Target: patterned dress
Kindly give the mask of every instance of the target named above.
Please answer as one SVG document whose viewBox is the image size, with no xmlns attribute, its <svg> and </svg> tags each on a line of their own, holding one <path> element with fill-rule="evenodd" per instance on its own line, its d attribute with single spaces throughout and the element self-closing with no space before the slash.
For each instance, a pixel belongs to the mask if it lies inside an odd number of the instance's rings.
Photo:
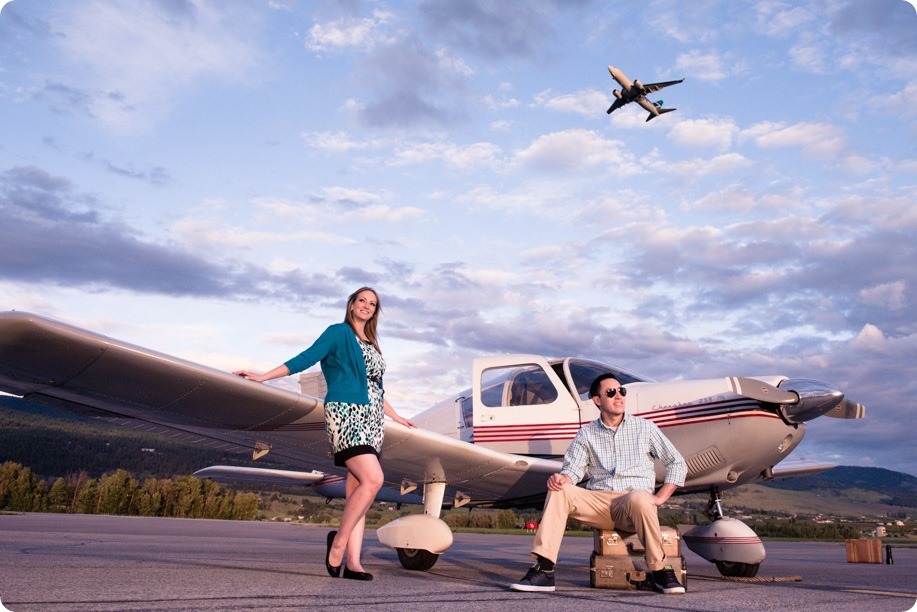
<svg viewBox="0 0 917 612">
<path fill-rule="evenodd" d="M 359 340 L 366 365 L 370 404 L 362 404 L 329 402 L 324 405 L 326 431 L 335 456 L 335 464 L 342 466 L 347 459 L 360 454 L 373 453 L 377 455 L 381 452 L 384 435 L 384 412 L 382 379 L 385 369 L 385 363 L 381 355 L 371 343 Z"/>
</svg>

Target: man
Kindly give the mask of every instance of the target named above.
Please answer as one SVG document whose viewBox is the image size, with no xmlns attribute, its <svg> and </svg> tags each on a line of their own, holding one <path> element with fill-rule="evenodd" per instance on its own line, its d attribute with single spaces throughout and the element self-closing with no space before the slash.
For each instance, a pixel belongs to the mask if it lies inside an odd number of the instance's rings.
<svg viewBox="0 0 917 612">
<path fill-rule="evenodd" d="M 657 510 L 685 481 L 687 469 L 684 459 L 653 422 L 624 412 L 626 391 L 612 374 L 602 374 L 591 384 L 590 394 L 600 413 L 600 418 L 582 426 L 565 454 L 562 470 L 549 478 L 543 518 L 536 533 L 532 553 L 537 562 L 520 581 L 511 585 L 513 591 L 555 591 L 554 568 L 568 516 L 599 529 L 617 529 L 636 532 L 645 549 L 645 557 L 654 588 L 666 594 L 684 593 L 685 589 L 678 583 L 673 568 L 665 564 Z M 666 467 L 666 474 L 663 486 L 654 495 L 656 459 Z M 588 470 L 590 476 L 585 489 L 577 486 Z"/>
</svg>

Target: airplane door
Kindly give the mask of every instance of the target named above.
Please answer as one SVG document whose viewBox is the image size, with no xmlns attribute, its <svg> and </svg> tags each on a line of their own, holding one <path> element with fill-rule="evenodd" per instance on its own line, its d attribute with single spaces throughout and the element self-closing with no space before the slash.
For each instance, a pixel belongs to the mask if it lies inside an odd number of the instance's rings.
<svg viewBox="0 0 917 612">
<path fill-rule="evenodd" d="M 579 406 L 562 381 L 544 358 L 536 355 L 502 355 L 475 359 L 473 364 L 472 405 L 474 442 L 492 449 L 521 455 L 555 456 L 562 455 L 580 427 Z"/>
</svg>

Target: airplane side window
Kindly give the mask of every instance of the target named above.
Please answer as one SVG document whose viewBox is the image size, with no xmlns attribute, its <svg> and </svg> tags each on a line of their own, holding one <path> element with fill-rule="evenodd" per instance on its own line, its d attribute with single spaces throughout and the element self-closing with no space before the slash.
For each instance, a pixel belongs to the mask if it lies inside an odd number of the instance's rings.
<svg viewBox="0 0 917 612">
<path fill-rule="evenodd" d="M 482 374 L 481 404 L 490 408 L 502 406 L 526 406 L 552 403 L 558 398 L 558 391 L 545 372 L 540 366 L 532 365 L 524 366 L 515 365 L 511 367 L 501 367 L 489 369 Z"/>
<path fill-rule="evenodd" d="M 461 410 L 463 426 L 468 428 L 473 427 L 473 403 L 471 397 L 461 398 Z"/>
<path fill-rule="evenodd" d="M 557 399 L 557 391 L 545 373 L 540 369 L 523 372 L 512 380 L 512 390 L 510 398 L 510 406 L 517 406 L 538 405 L 551 403 Z"/>
<path fill-rule="evenodd" d="M 481 395 L 481 401 L 484 406 L 489 407 L 500 407 L 503 403 L 503 394 L 505 383 L 501 382 L 482 389 Z"/>
</svg>

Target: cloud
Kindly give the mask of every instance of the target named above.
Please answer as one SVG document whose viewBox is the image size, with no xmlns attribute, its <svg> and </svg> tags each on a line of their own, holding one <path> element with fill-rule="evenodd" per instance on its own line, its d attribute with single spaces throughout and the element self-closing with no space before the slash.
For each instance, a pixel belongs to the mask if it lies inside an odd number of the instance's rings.
<svg viewBox="0 0 917 612">
<path fill-rule="evenodd" d="M 683 120 L 675 124 L 669 132 L 668 138 L 677 144 L 686 148 L 712 148 L 722 152 L 731 148 L 739 131 L 738 126 L 730 119 L 700 119 L 698 120 Z"/>
<path fill-rule="evenodd" d="M 533 171 L 556 173 L 570 173 L 577 174 L 591 171 L 595 168 L 600 168 L 610 174 L 625 176 L 637 174 L 641 171 L 623 142 L 604 139 L 593 131 L 578 129 L 571 129 L 540 136 L 525 149 L 514 153 L 514 163 Z"/>
<path fill-rule="evenodd" d="M 655 169 L 687 178 L 700 178 L 713 175 L 724 175 L 753 165 L 753 161 L 738 153 L 728 153 L 708 159 L 696 158 L 689 160 L 674 162 L 670 162 L 659 160 L 648 160 L 648 164 Z"/>
<path fill-rule="evenodd" d="M 769 36 L 781 38 L 789 37 L 806 25 L 810 24 L 816 17 L 807 6 L 795 6 L 780 2 L 758 2 L 755 6 L 755 16 L 758 30 Z"/>
<path fill-rule="evenodd" d="M 609 95 L 594 89 L 587 89 L 565 94 L 556 94 L 549 90 L 535 95 L 535 104 L 553 111 L 578 114 L 589 117 L 595 116 L 599 109 L 605 110 L 609 105 Z"/>
<path fill-rule="evenodd" d="M 792 125 L 776 122 L 761 122 L 741 131 L 739 140 L 751 140 L 758 146 L 766 149 L 794 147 L 799 148 L 806 154 L 818 158 L 835 158 L 846 148 L 847 143 L 842 130 L 835 126 L 823 123 L 799 123 Z"/>
<path fill-rule="evenodd" d="M 502 164 L 501 149 L 492 143 L 480 142 L 462 146 L 451 143 L 437 142 L 435 143 L 415 143 L 398 147 L 393 153 L 393 158 L 389 163 L 393 166 L 405 166 L 440 161 L 452 168 L 462 170 L 488 169 L 497 170 Z"/>
<path fill-rule="evenodd" d="M 555 9 L 563 10 L 574 3 L 555 2 L 515 4 L 482 0 L 468 0 L 458 3 L 454 3 L 426 0 L 418 6 L 419 13 L 432 37 L 468 52 L 491 59 L 499 59 L 509 57 L 528 57 L 542 49 L 545 43 L 553 38 Z"/>
<path fill-rule="evenodd" d="M 371 17 L 364 18 L 346 17 L 327 22 L 314 24 L 309 30 L 306 47 L 314 51 L 337 50 L 354 47 L 362 49 L 369 49 L 378 44 L 384 44 L 391 41 L 391 35 L 385 32 L 384 27 L 393 21 L 393 13 L 376 10 Z"/>
<path fill-rule="evenodd" d="M 363 126 L 375 128 L 400 128 L 419 125 L 453 125 L 463 120 L 464 111 L 461 103 L 468 94 L 466 81 L 472 70 L 464 61 L 442 48 L 433 49 L 416 36 L 405 36 L 389 44 L 377 47 L 365 58 L 357 78 L 367 89 L 366 99 L 359 102 L 355 107 L 356 115 Z"/>
<path fill-rule="evenodd" d="M 92 116 L 107 126 L 119 130 L 143 129 L 147 122 L 157 120 L 165 115 L 174 103 L 173 94 L 177 89 L 191 87 L 205 77 L 234 81 L 242 81 L 258 60 L 257 38 L 260 31 L 260 17 L 243 2 L 211 2 L 207 0 L 178 0 L 171 2 L 138 4 L 124 0 L 84 0 L 78 3 L 64 3 L 53 19 L 54 30 L 67 33 L 53 39 L 65 59 L 73 68 L 70 74 L 51 77 L 43 95 Z"/>
<path fill-rule="evenodd" d="M 300 294 L 325 295 L 340 290 L 324 275 L 307 275 L 296 271 L 275 275 L 254 265 L 233 261 L 213 262 L 178 244 L 158 243 L 145 239 L 139 231 L 116 220 L 106 220 L 100 212 L 100 205 L 91 197 L 80 193 L 68 179 L 54 176 L 37 167 L 19 167 L 0 173 L 0 213 L 5 221 L 0 226 L 0 279 L 28 283 L 52 283 L 65 287 L 81 287 L 97 291 L 116 289 L 173 296 L 228 297 L 237 299 L 293 297 Z"/>
<path fill-rule="evenodd" d="M 693 50 L 687 53 L 682 53 L 677 57 L 673 72 L 704 80 L 717 82 L 729 78 L 740 69 L 727 67 L 725 58 L 717 52 L 704 52 L 697 50 Z"/>
</svg>

